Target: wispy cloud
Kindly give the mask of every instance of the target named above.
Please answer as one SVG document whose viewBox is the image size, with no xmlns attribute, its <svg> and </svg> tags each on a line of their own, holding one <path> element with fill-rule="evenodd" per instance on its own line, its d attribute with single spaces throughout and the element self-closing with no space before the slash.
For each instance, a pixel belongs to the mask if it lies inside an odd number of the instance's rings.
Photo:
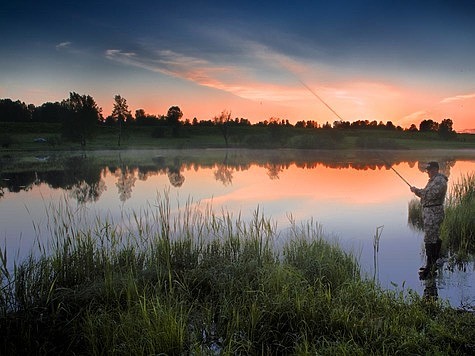
<svg viewBox="0 0 475 356">
<path fill-rule="evenodd" d="M 463 101 L 473 99 L 475 99 L 475 93 L 471 93 L 471 94 L 462 95 L 458 95 L 450 97 L 445 98 L 441 100 L 441 103 L 451 103 L 457 101 Z"/>
<path fill-rule="evenodd" d="M 423 120 L 425 120 L 432 119 L 431 115 L 428 111 L 424 110 L 420 110 L 412 113 L 403 117 L 401 121 L 403 122 L 400 122 L 404 125 L 409 125 L 413 123 L 418 123 Z"/>
<path fill-rule="evenodd" d="M 69 41 L 65 41 L 60 43 L 55 46 L 56 49 L 59 50 L 70 48 L 70 47 L 72 44 L 73 43 Z"/>
<path fill-rule="evenodd" d="M 228 92 L 243 98 L 260 101 L 265 100 L 273 101 L 296 100 L 302 97 L 302 90 L 298 89 L 290 89 L 286 87 L 273 84 L 268 84 L 261 82 L 257 82 L 253 77 L 252 69 L 232 64 L 226 64 L 214 63 L 207 59 L 188 56 L 169 50 L 157 50 L 145 55 L 140 55 L 135 52 L 131 52 L 115 49 L 109 49 L 105 54 L 108 59 L 128 65 L 188 80 L 200 85 L 209 87 Z"/>
</svg>

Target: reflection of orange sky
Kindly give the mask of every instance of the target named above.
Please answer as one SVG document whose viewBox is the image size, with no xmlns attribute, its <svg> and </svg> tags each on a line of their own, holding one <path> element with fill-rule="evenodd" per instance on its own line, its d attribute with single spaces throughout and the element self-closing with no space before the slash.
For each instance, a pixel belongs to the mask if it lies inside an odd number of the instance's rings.
<svg viewBox="0 0 475 356">
<path fill-rule="evenodd" d="M 384 168 L 361 170 L 353 168 L 330 168 L 323 165 L 318 165 L 313 168 L 301 168 L 292 164 L 287 168 L 283 168 L 280 172 L 277 179 L 270 179 L 266 168 L 262 166 L 252 165 L 249 169 L 236 171 L 232 171 L 232 184 L 226 185 L 213 179 L 217 168 L 193 168 L 182 171 L 185 181 L 182 187 L 172 190 L 184 197 L 196 197 L 205 203 L 212 200 L 215 205 L 237 204 L 248 202 L 269 202 L 288 199 L 310 200 L 316 202 L 341 202 L 347 205 L 379 204 L 396 200 L 407 201 L 414 197 L 407 184 L 390 169 Z M 151 174 L 143 181 L 136 181 L 132 194 L 137 199 L 153 201 L 158 193 L 163 193 L 164 189 L 170 186 L 167 176 L 162 174 Z M 426 173 L 419 170 L 416 165 L 411 167 L 407 162 L 392 166 L 411 184 L 418 187 L 424 187 L 427 182 L 428 177 Z M 450 183 L 455 183 L 461 176 L 475 171 L 475 162 L 469 161 L 458 161 L 450 170 Z M 104 177 L 110 190 L 114 191 L 116 176 L 107 173 Z"/>
</svg>

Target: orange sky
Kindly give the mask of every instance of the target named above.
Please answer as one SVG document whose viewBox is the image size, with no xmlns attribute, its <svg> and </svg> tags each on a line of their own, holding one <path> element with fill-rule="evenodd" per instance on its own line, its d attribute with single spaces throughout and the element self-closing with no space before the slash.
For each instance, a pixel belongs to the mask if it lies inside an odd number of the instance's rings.
<svg viewBox="0 0 475 356">
<path fill-rule="evenodd" d="M 92 96 L 107 117 L 111 113 L 115 94 L 125 98 L 133 115 L 138 108 L 152 115 L 165 115 L 171 106 L 179 105 L 186 119 L 210 120 L 225 110 L 234 117 L 245 118 L 254 123 L 275 118 L 292 122 L 313 120 L 321 124 L 341 119 L 351 122 L 359 120 L 391 122 L 404 128 L 428 119 L 438 122 L 448 118 L 452 119 L 455 130 L 475 129 L 475 70 L 474 63 L 475 3 L 470 0 L 456 1 L 410 2 L 382 0 L 377 3 L 345 0 L 293 2 L 248 1 L 226 2 L 181 0 L 177 2 L 150 1 L 111 3 L 104 1 L 80 4 L 65 2 L 60 6 L 51 1 L 31 2 L 6 2 L 0 12 L 0 33 L 4 33 L 0 61 L 0 97 L 36 105 L 64 100 L 73 92 Z M 318 95 L 337 115 L 316 98 L 305 86 Z"/>
<path fill-rule="evenodd" d="M 330 84 L 323 86 L 318 83 L 304 83 L 339 115 L 337 116 L 315 97 L 313 93 L 296 80 L 290 88 L 274 85 L 261 85 L 252 82 L 235 88 L 228 88 L 224 91 L 209 87 L 193 90 L 194 84 L 178 94 L 179 88 L 169 91 L 156 88 L 148 93 L 131 89 L 122 91 L 121 95 L 126 99 L 132 114 L 139 108 L 144 109 L 147 114 L 165 115 L 169 107 L 177 104 L 184 114 L 183 119 L 191 120 L 195 117 L 201 120 L 207 120 L 219 115 L 224 110 L 231 112 L 233 118 L 246 118 L 254 122 L 268 120 L 272 117 L 288 120 L 292 123 L 303 120 L 314 120 L 321 124 L 337 121 L 341 117 L 344 121 L 373 120 L 385 122 L 390 121 L 407 129 L 412 123 L 418 127 L 421 121 L 429 119 L 438 122 L 448 118 L 452 119 L 456 131 L 475 128 L 475 94 L 449 96 L 445 93 L 427 89 L 409 88 L 380 82 L 362 81 L 349 81 Z M 95 96 L 97 103 L 103 108 L 103 115 L 107 116 L 112 111 L 113 99 L 104 97 L 102 92 Z"/>
</svg>

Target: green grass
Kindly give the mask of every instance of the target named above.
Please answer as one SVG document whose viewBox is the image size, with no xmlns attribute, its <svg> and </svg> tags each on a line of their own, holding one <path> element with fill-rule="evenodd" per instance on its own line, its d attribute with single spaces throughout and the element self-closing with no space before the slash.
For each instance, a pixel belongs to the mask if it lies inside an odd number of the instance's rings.
<svg viewBox="0 0 475 356">
<path fill-rule="evenodd" d="M 366 129 L 354 130 L 329 129 L 308 129 L 293 127 L 229 127 L 229 148 L 288 148 L 311 149 L 384 149 L 388 150 L 437 148 L 446 149 L 475 148 L 475 135 L 465 134 L 457 134 L 455 138 L 450 140 L 441 139 L 436 132 L 410 132 Z M 122 149 L 133 148 L 143 149 L 164 148 L 184 149 L 189 148 L 226 148 L 225 141 L 223 136 L 217 127 L 199 127 L 187 126 L 181 128 L 179 137 L 173 138 L 168 128 L 158 128 L 163 131 L 163 137 L 154 137 L 154 131 L 157 127 L 148 127 L 133 126 L 124 128 L 120 148 L 118 144 L 118 132 L 116 127 L 100 127 L 95 136 L 87 141 L 85 149 L 92 150 Z M 57 124 L 26 123 L 0 123 L 1 136 L 0 141 L 10 142 L 10 147 L 2 148 L 0 152 L 7 152 L 23 150 L 77 150 L 84 149 L 77 143 L 67 141 L 60 138 L 61 127 Z M 50 141 L 46 143 L 33 142 L 36 137 L 44 137 Z"/>
<path fill-rule="evenodd" d="M 280 230 L 257 210 L 251 220 L 246 222 L 225 212 L 217 215 L 209 205 L 204 207 L 189 201 L 183 206 L 173 206 L 166 192 L 140 212 L 124 212 L 125 222 L 119 224 L 108 217 L 90 217 L 85 210 L 72 207 L 67 200 L 47 207 L 49 219 L 46 225 L 36 227 L 39 234 L 47 234 L 49 242 L 39 245 L 39 255 L 17 262 L 12 273 L 6 269 L 8 256 L 2 250 L 2 287 L 0 295 L 0 354 L 85 354 L 89 355 L 200 354 L 359 354 L 363 355 L 426 354 L 472 354 L 475 350 L 475 315 L 455 311 L 442 302 L 423 298 L 411 291 L 385 292 L 372 282 L 361 278 L 358 263 L 351 253 L 345 252 L 334 242 L 326 240 L 319 225 L 312 221 L 298 225 L 290 220 L 288 229 Z"/>
<path fill-rule="evenodd" d="M 466 262 L 473 259 L 475 255 L 475 173 L 472 172 L 460 177 L 455 183 L 448 195 L 445 212 L 445 218 L 441 230 L 442 237 L 446 243 L 448 248 L 452 255 L 452 259 L 458 264 L 461 262 Z"/>
</svg>

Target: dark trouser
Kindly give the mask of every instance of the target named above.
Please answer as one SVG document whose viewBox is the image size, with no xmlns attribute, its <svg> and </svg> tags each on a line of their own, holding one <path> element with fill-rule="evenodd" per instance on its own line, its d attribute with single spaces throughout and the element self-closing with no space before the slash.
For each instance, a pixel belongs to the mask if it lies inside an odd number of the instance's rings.
<svg viewBox="0 0 475 356">
<path fill-rule="evenodd" d="M 436 262 L 439 257 L 441 248 L 441 244 L 442 242 L 439 238 L 436 243 L 425 243 L 426 257 L 426 266 L 420 270 L 420 274 L 421 278 L 426 278 L 435 271 L 435 266 Z"/>
</svg>

